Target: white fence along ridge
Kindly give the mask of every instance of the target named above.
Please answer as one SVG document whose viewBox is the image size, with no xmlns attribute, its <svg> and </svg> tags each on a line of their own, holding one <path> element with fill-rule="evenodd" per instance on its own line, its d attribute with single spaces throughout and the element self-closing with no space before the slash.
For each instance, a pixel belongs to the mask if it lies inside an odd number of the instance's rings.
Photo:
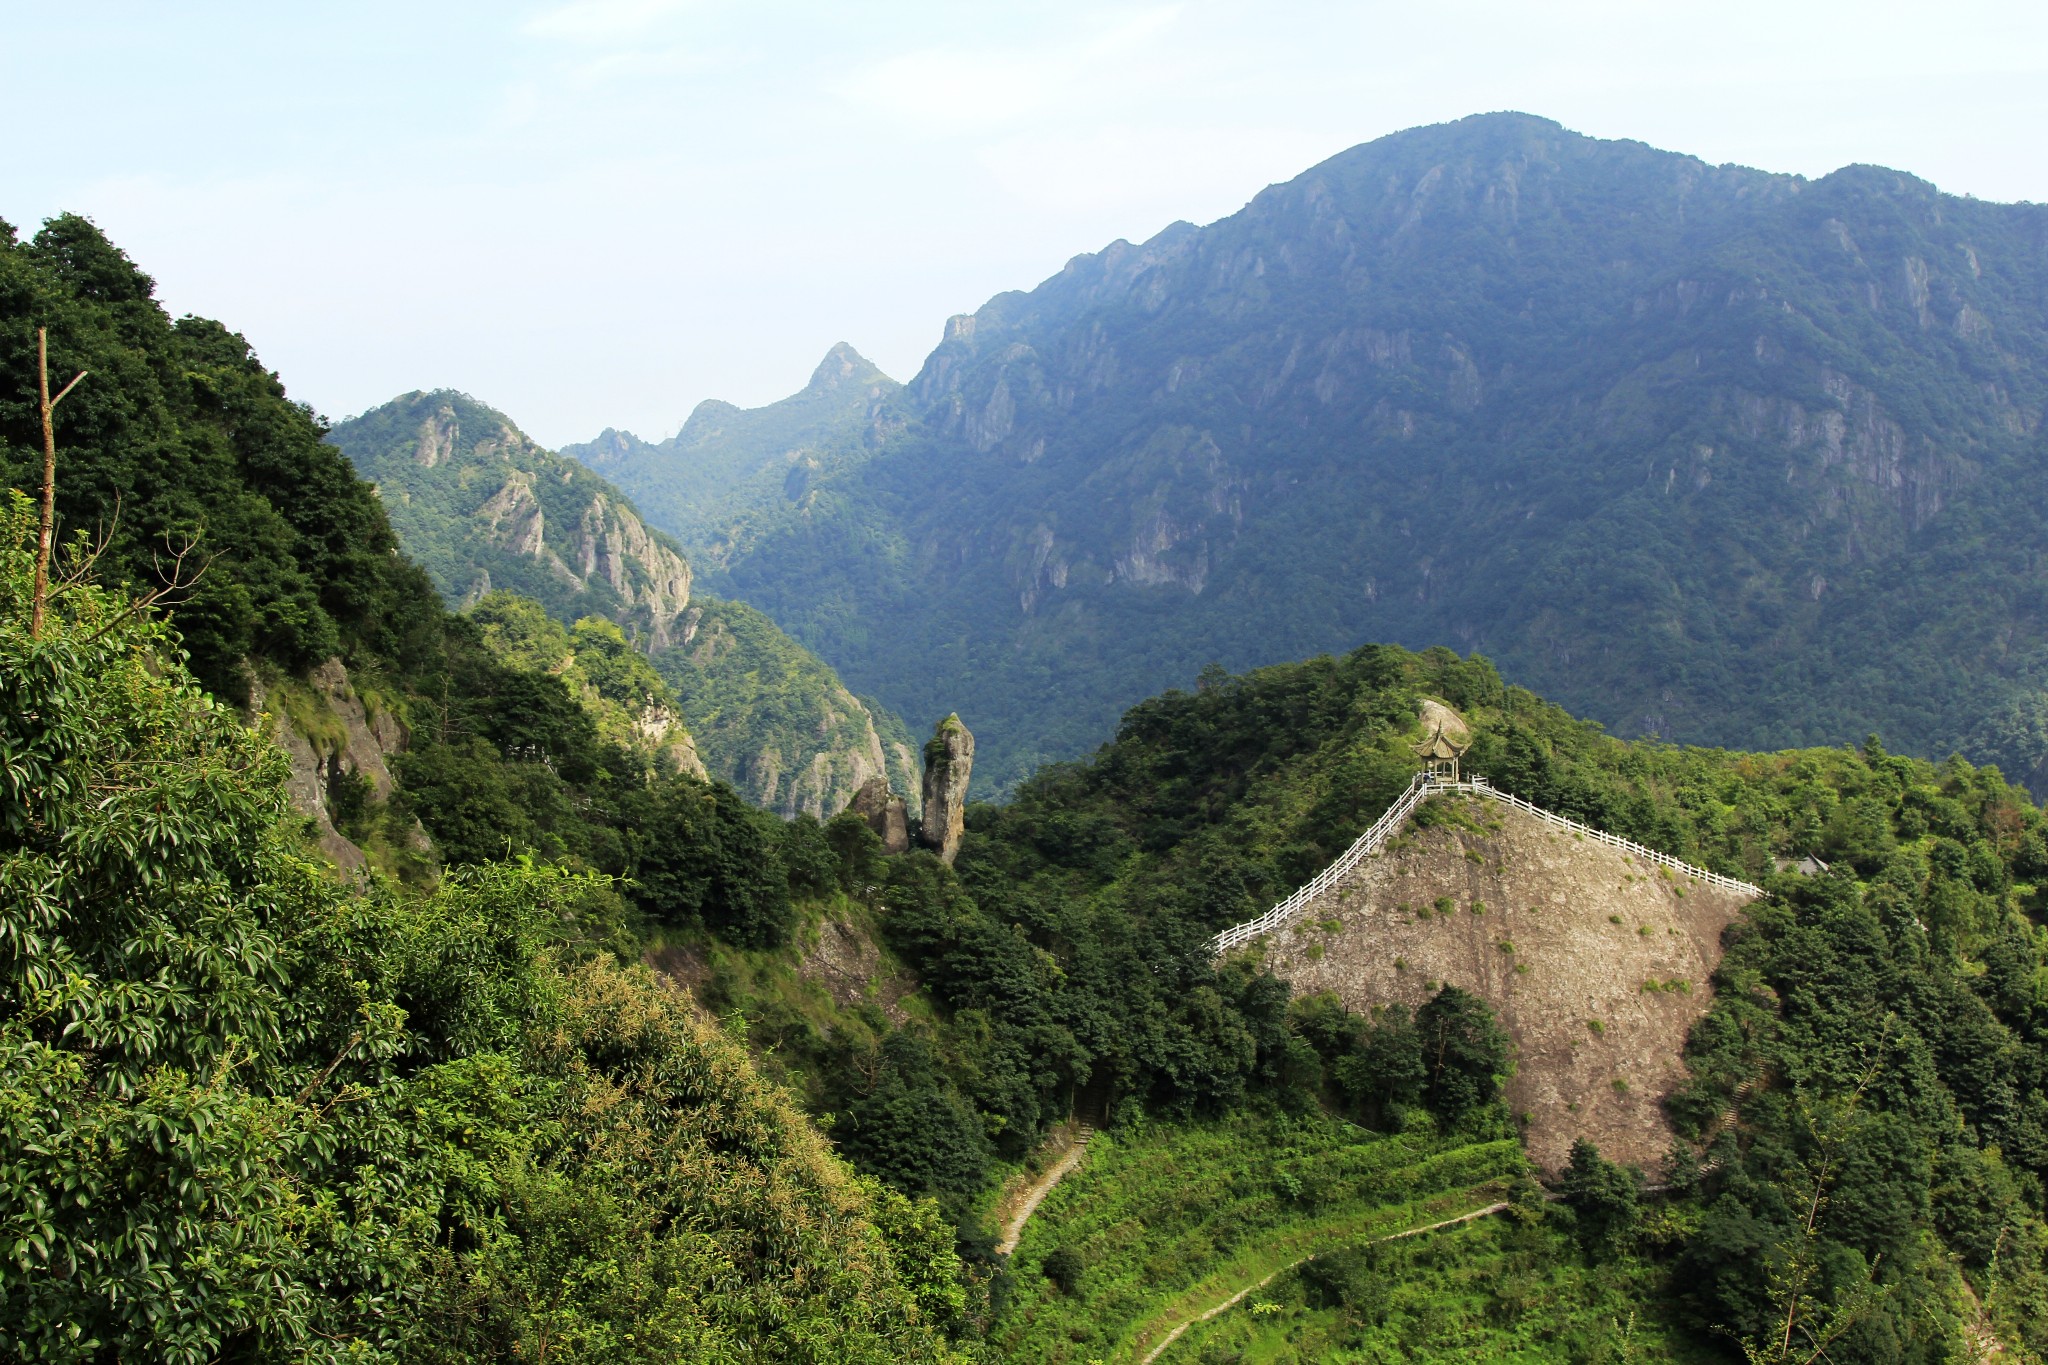
<svg viewBox="0 0 2048 1365">
<path fill-rule="evenodd" d="M 1427 772 L 1419 773 L 1383 815 L 1342 854 L 1312 880 L 1260 916 L 1227 929 L 1210 940 L 1211 953 L 1219 954 L 1276 930 L 1298 917 L 1304 909 L 1365 860 L 1381 851 L 1385 843 L 1427 797 L 1442 793 L 1464 794 L 1508 804 L 1554 826 L 1618 849 L 1632 856 L 1670 869 L 1692 880 L 1759 900 L 1766 893 L 1755 885 L 1683 862 L 1675 857 L 1556 814 L 1512 794 L 1498 790 L 1481 777 L 1459 782 L 1444 781 Z"/>
</svg>

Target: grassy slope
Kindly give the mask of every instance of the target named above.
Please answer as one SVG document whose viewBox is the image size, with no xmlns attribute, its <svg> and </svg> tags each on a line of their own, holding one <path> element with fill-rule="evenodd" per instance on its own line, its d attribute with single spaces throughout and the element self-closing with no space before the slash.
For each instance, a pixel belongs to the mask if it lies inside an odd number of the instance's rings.
<svg viewBox="0 0 2048 1365">
<path fill-rule="evenodd" d="M 1029 1226 L 1012 1263 L 1014 1295 L 988 1335 L 997 1358 L 1021 1362 L 1082 1362 L 1141 1354 L 1179 1322 L 1326 1245 L 1434 1221 L 1495 1201 L 1525 1163 L 1511 1137 L 1439 1136 L 1427 1126 L 1397 1135 L 1375 1134 L 1316 1114 L 1300 1119 L 1244 1115 L 1213 1124 L 1178 1126 L 1138 1125 L 1093 1138 L 1086 1163 L 1051 1193 Z M 1062 1248 L 1080 1261 L 1079 1277 L 1068 1293 L 1046 1275 L 1047 1258 Z"/>
<path fill-rule="evenodd" d="M 1362 1365 L 1366 1362 L 1706 1361 L 1722 1359 L 1668 1326 L 1655 1311 L 1653 1275 L 1640 1261 L 1587 1262 L 1571 1237 L 1551 1223 L 1501 1217 L 1375 1247 L 1354 1261 L 1360 1272 L 1345 1280 L 1314 1267 L 1292 1270 L 1218 1318 L 1196 1324 L 1160 1358 L 1162 1363 L 1227 1361 L 1234 1365 Z M 1347 1302 L 1346 1288 L 1366 1302 Z"/>
</svg>

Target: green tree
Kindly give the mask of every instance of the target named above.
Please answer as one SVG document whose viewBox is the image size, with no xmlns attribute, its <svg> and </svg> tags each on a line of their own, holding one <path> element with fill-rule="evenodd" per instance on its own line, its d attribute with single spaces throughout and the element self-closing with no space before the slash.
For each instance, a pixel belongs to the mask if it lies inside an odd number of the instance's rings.
<svg viewBox="0 0 2048 1365">
<path fill-rule="evenodd" d="M 1603 1159 L 1594 1143 L 1582 1137 L 1575 1141 L 1559 1187 L 1566 1205 L 1573 1211 L 1581 1238 L 1589 1245 L 1615 1251 L 1624 1247 L 1641 1222 L 1642 1179 L 1639 1173 Z"/>
<path fill-rule="evenodd" d="M 1502 1080 L 1511 1073 L 1510 1040 L 1483 1001 L 1458 987 L 1446 985 L 1417 1012 L 1415 1022 L 1426 1079 L 1423 1093 L 1430 1107 L 1452 1123 L 1496 1099 Z"/>
<path fill-rule="evenodd" d="M 957 1313 L 957 1264 L 932 1211 L 862 1184 L 686 997 L 575 945 L 580 925 L 609 934 L 604 886 L 530 861 L 457 870 L 433 895 L 343 889 L 293 852 L 282 830 L 286 760 L 184 671 L 169 627 L 121 595 L 60 575 L 42 634 L 29 632 L 32 512 L 18 494 L 0 515 L 0 1247 L 0 1357 L 39 1360 L 636 1360 L 941 1360 L 949 1354 L 933 1327 Z"/>
</svg>

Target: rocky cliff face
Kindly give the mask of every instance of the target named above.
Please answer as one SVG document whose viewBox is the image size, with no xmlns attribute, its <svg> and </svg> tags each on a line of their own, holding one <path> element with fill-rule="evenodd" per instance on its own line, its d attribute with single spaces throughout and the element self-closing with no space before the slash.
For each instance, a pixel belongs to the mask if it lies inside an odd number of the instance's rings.
<svg viewBox="0 0 2048 1365">
<path fill-rule="evenodd" d="M 951 323 L 920 373 L 889 401 L 895 432 L 822 461 L 799 502 L 770 498 L 732 519 L 720 577 L 902 713 L 933 712 L 972 687 L 982 730 L 984 775 L 999 791 L 1043 758 L 1079 753 L 1109 732 L 1121 707 L 1219 662 L 1231 669 L 1384 639 L 1485 651 L 1514 676 L 1621 731 L 1756 748 L 1855 739 L 1875 728 L 1897 743 L 2042 769 L 2048 618 L 2032 608 L 2027 565 L 2048 556 L 2048 488 L 2039 477 L 2048 399 L 2048 208 L 1960 200 L 1898 173 L 1856 166 L 1812 182 L 1579 135 L 1537 118 L 1501 114 L 1400 134 L 1335 156 L 1221 221 L 1083 255 L 1030 293 L 1006 293 Z"/>
<path fill-rule="evenodd" d="M 680 705 L 631 706 L 631 722 L 615 721 L 623 701 L 606 700 L 599 709 L 616 742 L 654 745 L 661 761 L 685 771 L 704 771 L 728 781 L 754 802 L 787 815 L 837 813 L 869 777 L 887 776 L 907 785 L 915 767 L 900 723 L 855 697 L 826 666 L 756 612 L 695 594 L 690 566 L 674 542 L 645 523 L 629 500 L 597 473 L 531 442 L 507 417 L 461 394 L 410 394 L 336 427 L 330 437 L 378 487 L 394 528 L 449 601 L 469 609 L 499 590 L 536 601 L 565 628 L 586 617 L 608 618 L 648 657 Z M 828 406 L 836 392 L 868 382 L 872 370 L 848 349 L 828 357 L 814 381 L 813 399 Z M 530 661 L 530 666 L 555 669 L 554 659 Z"/>
<path fill-rule="evenodd" d="M 467 604 L 494 590 L 511 590 L 539 600 L 563 621 L 590 614 L 609 617 L 656 649 L 673 642 L 676 621 L 691 602 L 692 570 L 676 546 L 650 531 L 630 504 L 581 466 L 539 447 L 503 415 L 458 393 L 412 393 L 336 427 L 330 437 L 378 487 L 395 530 L 452 603 Z"/>
<path fill-rule="evenodd" d="M 876 776 L 868 779 L 860 788 L 846 809 L 863 820 L 882 842 L 884 852 L 892 855 L 907 851 L 910 843 L 906 803 L 890 787 L 886 779 Z"/>
<path fill-rule="evenodd" d="M 249 719 L 253 727 L 267 731 L 291 761 L 291 776 L 286 790 L 293 809 L 310 822 L 315 843 L 330 862 L 346 873 L 358 873 L 369 865 L 363 849 L 335 826 L 336 801 L 345 783 L 360 782 L 370 802 L 387 802 L 395 785 L 385 759 L 405 748 L 408 736 L 404 725 L 386 709 L 365 704 L 339 658 L 329 658 L 302 679 L 251 679 Z M 415 823 L 400 836 L 413 852 L 426 854 L 428 842 Z"/>
<path fill-rule="evenodd" d="M 677 693 L 708 766 L 758 805 L 789 817 L 803 812 L 823 820 L 841 811 L 863 786 L 875 780 L 908 786 L 915 762 L 900 722 L 857 699 L 823 663 L 782 634 L 766 617 L 746 606 L 701 597 L 680 622 L 676 646 L 656 653 L 652 662 Z"/>
<path fill-rule="evenodd" d="M 949 714 L 938 726 L 924 750 L 925 767 L 922 792 L 923 816 L 920 831 L 920 841 L 949 865 L 955 859 L 964 829 L 964 813 L 974 754 L 974 738 L 956 714 Z"/>
</svg>

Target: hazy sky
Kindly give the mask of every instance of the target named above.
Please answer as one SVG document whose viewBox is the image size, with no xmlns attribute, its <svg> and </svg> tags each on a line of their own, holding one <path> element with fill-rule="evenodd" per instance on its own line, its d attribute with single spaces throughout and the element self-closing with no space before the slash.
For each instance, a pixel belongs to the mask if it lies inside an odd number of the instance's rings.
<svg viewBox="0 0 2048 1365">
<path fill-rule="evenodd" d="M 25 231 L 59 209 L 87 213 L 154 275 L 168 308 L 218 317 L 245 333 L 296 396 L 339 418 L 412 388 L 457 387 L 502 408 L 548 445 L 588 438 L 608 424 L 664 436 L 705 396 L 759 404 L 795 390 L 831 343 L 848 340 L 900 379 L 914 374 L 948 317 L 1121 236 L 1139 241 L 1178 217 L 1205 223 L 1339 150 L 1402 128 L 1508 107 L 1543 114 L 1578 130 L 1811 177 L 1853 161 L 1887 164 L 1983 199 L 2048 199 L 2048 5 L 2017 0 L 1926 3 L 1311 3 L 774 3 L 770 0 L 586 0 L 549 4 L 298 0 L 251 3 L 0 3 L 7 155 L 0 162 L 0 215 Z"/>
</svg>

